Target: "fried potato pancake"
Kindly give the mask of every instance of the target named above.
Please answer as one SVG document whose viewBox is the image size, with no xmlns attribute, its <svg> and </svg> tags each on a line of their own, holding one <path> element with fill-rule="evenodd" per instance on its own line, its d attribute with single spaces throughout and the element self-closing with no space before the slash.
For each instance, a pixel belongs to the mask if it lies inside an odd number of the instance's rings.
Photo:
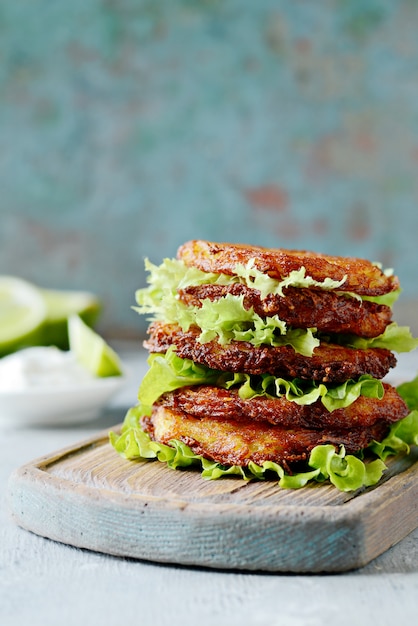
<svg viewBox="0 0 418 626">
<path fill-rule="evenodd" d="M 158 405 L 153 408 L 152 416 L 143 418 L 141 426 L 154 440 L 167 445 L 174 439 L 182 441 L 192 449 L 195 453 L 225 465 L 234 465 L 247 466 L 250 460 L 260 464 L 267 460 L 275 461 L 288 469 L 288 464 L 306 460 L 314 446 L 324 444 L 331 444 L 338 448 L 343 444 L 347 453 L 353 453 L 365 447 L 374 439 L 379 440 L 386 434 L 387 426 L 379 424 L 366 429 L 362 428 L 346 430 L 329 429 L 319 430 L 295 428 L 289 429 L 271 425 L 265 422 L 221 420 L 208 417 L 199 419 L 177 410 Z"/>
<path fill-rule="evenodd" d="M 377 423 L 389 424 L 404 418 L 408 413 L 408 408 L 393 386 L 383 382 L 385 394 L 381 400 L 361 396 L 349 406 L 329 412 L 319 400 L 310 405 L 300 405 L 285 398 L 254 397 L 250 399 L 240 399 L 237 389 L 226 389 L 214 386 L 204 385 L 185 387 L 165 394 L 159 399 L 158 404 L 199 419 L 209 417 L 220 420 L 242 422 L 252 421 L 265 422 L 287 428 L 336 429 L 368 428 Z"/>
<path fill-rule="evenodd" d="M 178 291 L 180 300 L 186 305 L 200 307 L 203 299 L 216 300 L 230 294 L 237 296 L 243 296 L 243 304 L 245 309 L 252 309 L 261 317 L 277 315 L 281 319 L 294 328 L 310 328 L 314 327 L 323 332 L 334 333 L 353 334 L 361 337 L 372 338 L 383 334 L 392 317 L 392 312 L 390 307 L 339 295 L 335 292 L 318 289 L 311 289 L 291 287 L 284 289 L 284 296 L 272 294 L 263 299 L 259 291 L 238 283 L 230 285 L 207 284 L 196 286 L 190 286 Z"/>
<path fill-rule="evenodd" d="M 379 379 L 384 377 L 396 363 L 396 357 L 389 350 L 380 348 L 356 349 L 333 344 L 322 343 L 314 350 L 313 355 L 309 357 L 296 353 L 291 346 L 272 347 L 268 346 L 257 347 L 245 341 L 234 341 L 224 346 L 213 340 L 203 344 L 198 341 L 200 330 L 194 326 L 184 333 L 177 324 L 165 324 L 161 322 L 153 322 L 148 329 L 149 338 L 143 344 L 150 352 L 165 353 L 171 345 L 175 346 L 177 355 L 216 370 L 231 372 L 254 374 L 266 373 L 288 378 L 299 378 L 321 382 L 343 382 L 351 378 L 355 379 L 364 374 L 369 374 Z"/>
<path fill-rule="evenodd" d="M 255 267 L 272 278 L 281 280 L 295 270 L 305 267 L 307 275 L 318 281 L 324 281 L 327 277 L 338 281 L 346 277 L 342 289 L 361 295 L 376 296 L 386 294 L 399 288 L 399 279 L 395 276 L 388 276 L 377 266 L 367 260 L 351 257 L 333 256 L 312 252 L 270 248 L 242 244 L 224 243 L 217 243 L 199 240 L 193 240 L 185 243 L 178 249 L 177 258 L 181 260 L 188 266 L 194 266 L 205 272 L 223 273 L 229 275 L 233 275 L 237 264 L 245 264 L 254 258 Z"/>
</svg>

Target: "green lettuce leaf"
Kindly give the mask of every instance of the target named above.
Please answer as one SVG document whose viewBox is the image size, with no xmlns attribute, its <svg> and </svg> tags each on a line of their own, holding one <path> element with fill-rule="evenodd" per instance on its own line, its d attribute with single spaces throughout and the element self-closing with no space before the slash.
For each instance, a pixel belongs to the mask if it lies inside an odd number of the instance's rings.
<svg viewBox="0 0 418 626">
<path fill-rule="evenodd" d="M 375 302 L 373 303 L 389 306 L 391 309 L 395 303 L 399 298 L 402 292 L 401 288 L 396 290 L 380 296 L 363 296 L 362 299 L 368 301 Z"/>
<path fill-rule="evenodd" d="M 109 433 L 110 443 L 119 455 L 126 459 L 144 461 L 155 459 L 165 463 L 173 469 L 195 466 L 201 470 L 202 477 L 208 479 L 216 479 L 226 476 L 237 476 L 245 480 L 262 480 L 277 475 L 279 486 L 286 489 L 297 489 L 303 487 L 312 481 L 321 482 L 328 481 L 341 491 L 347 492 L 377 484 L 381 478 L 386 466 L 383 459 L 400 452 L 408 454 L 411 445 L 418 445 L 418 411 L 412 411 L 407 417 L 393 425 L 390 434 L 380 443 L 375 442 L 365 450 L 369 455 L 373 453 L 377 457 L 368 461 L 361 460 L 360 455 L 347 455 L 343 447 L 337 452 L 332 445 L 318 445 L 312 451 L 304 471 L 288 475 L 280 465 L 269 460 L 260 465 L 252 462 L 245 468 L 237 466 L 224 466 L 194 453 L 186 444 L 176 440 L 171 441 L 169 446 L 155 442 L 140 428 L 140 419 L 143 414 L 141 406 L 137 405 L 129 410 L 124 421 L 120 434 L 113 432 Z"/>
<path fill-rule="evenodd" d="M 158 399 L 162 394 L 186 386 L 204 384 L 215 384 L 222 373 L 198 364 L 189 359 L 182 359 L 176 355 L 174 347 L 172 345 L 165 354 L 151 354 L 148 360 L 149 367 L 141 382 L 138 393 L 138 399 L 144 407 L 151 407 Z"/>
<path fill-rule="evenodd" d="M 109 434 L 109 439 L 111 444 L 118 453 L 124 458 L 128 460 L 135 460 L 139 459 L 143 460 L 156 458 L 155 450 L 153 450 L 152 443 L 148 434 L 143 431 L 139 426 L 139 420 L 138 406 L 129 409 L 125 417 L 122 429 L 120 436 L 112 431 Z M 139 414 L 143 415 L 142 410 Z"/>
<path fill-rule="evenodd" d="M 322 399 L 324 406 L 330 411 L 340 408 L 345 408 L 353 403 L 359 396 L 363 396 L 371 398 L 382 399 L 384 395 L 384 388 L 381 381 L 368 375 L 362 375 L 356 380 L 350 379 L 338 385 L 332 386 L 327 390 L 327 394 Z"/>
<path fill-rule="evenodd" d="M 406 403 L 410 410 L 418 410 L 418 374 L 413 380 L 405 382 L 397 386 L 397 390 Z"/>
<path fill-rule="evenodd" d="M 346 407 L 353 403 L 360 395 L 381 399 L 384 393 L 383 385 L 381 381 L 368 375 L 363 375 L 357 380 L 349 380 L 337 385 L 316 384 L 312 381 L 304 381 L 297 378 L 290 380 L 267 374 L 253 376 L 248 374 L 221 372 L 196 363 L 189 359 L 183 359 L 177 356 L 173 346 L 164 354 L 151 354 L 148 360 L 150 366 L 142 380 L 138 393 L 138 399 L 146 413 L 150 413 L 152 404 L 163 394 L 185 386 L 205 384 L 214 385 L 228 389 L 237 386 L 239 395 L 243 399 L 249 399 L 256 396 L 277 397 L 285 397 L 289 400 L 301 405 L 309 405 L 320 399 L 328 411 Z"/>
<path fill-rule="evenodd" d="M 418 347 L 418 338 L 414 338 L 411 333 L 410 328 L 405 326 L 399 326 L 395 321 L 387 326 L 384 333 L 376 338 L 368 339 L 353 336 L 347 337 L 343 340 L 345 344 L 357 349 L 378 348 L 385 348 L 392 351 L 400 353 L 403 352 L 410 352 Z"/>
<path fill-rule="evenodd" d="M 333 484 L 341 491 L 351 491 L 376 484 L 380 479 L 386 466 L 381 459 L 376 459 L 368 463 L 365 463 L 355 455 L 346 455 L 343 446 L 338 454 L 333 445 L 325 445 L 317 446 L 312 450 L 309 461 L 309 465 L 319 471 L 318 477 L 321 477 L 324 481 L 328 479 Z"/>
<path fill-rule="evenodd" d="M 373 442 L 369 447 L 380 459 L 385 460 L 388 456 L 402 453 L 409 454 L 411 445 L 418 446 L 418 410 L 413 410 L 402 420 L 392 425 L 388 434 L 381 442 Z"/>
</svg>

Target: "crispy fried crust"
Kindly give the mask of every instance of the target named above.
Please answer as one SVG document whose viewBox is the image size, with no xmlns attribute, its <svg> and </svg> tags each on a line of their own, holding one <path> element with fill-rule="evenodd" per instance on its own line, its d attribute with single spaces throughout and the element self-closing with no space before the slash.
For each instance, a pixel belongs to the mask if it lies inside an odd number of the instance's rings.
<svg viewBox="0 0 418 626">
<path fill-rule="evenodd" d="M 404 418 L 408 413 L 408 408 L 393 386 L 383 383 L 385 394 L 381 400 L 361 396 L 348 407 L 329 412 L 319 400 L 313 404 L 301 406 L 283 397 L 279 398 L 257 397 L 243 400 L 239 397 L 236 389 L 229 390 L 214 386 L 204 385 L 182 388 L 166 394 L 159 399 L 158 404 L 174 410 L 186 413 L 190 416 L 200 419 L 208 417 L 212 419 L 231 420 L 238 422 L 254 421 L 265 422 L 287 428 L 336 429 L 368 428 L 377 423 L 389 424 Z"/>
<path fill-rule="evenodd" d="M 180 411 L 160 405 L 154 407 L 151 417 L 142 419 L 142 427 L 156 441 L 167 444 L 173 439 L 182 440 L 195 452 L 224 465 L 234 465 L 247 466 L 250 460 L 260 464 L 267 460 L 278 462 L 287 468 L 289 463 L 306 460 L 313 447 L 323 444 L 332 444 L 337 448 L 343 444 L 347 453 L 353 453 L 365 447 L 374 439 L 380 440 L 385 434 L 388 427 L 379 424 L 372 427 L 347 430 L 317 430 L 296 428 L 288 429 L 271 425 L 265 422 L 224 420 L 207 418 L 198 419 Z"/>
<path fill-rule="evenodd" d="M 213 340 L 203 344 L 198 341 L 200 330 L 194 326 L 184 333 L 178 325 L 155 322 L 149 328 L 149 338 L 143 345 L 151 352 L 164 353 L 173 344 L 179 357 L 189 359 L 213 369 L 222 371 L 255 374 L 269 373 L 278 376 L 325 382 L 340 382 L 366 374 L 370 374 L 376 378 L 383 378 L 396 363 L 396 358 L 389 350 L 376 348 L 372 349 L 354 349 L 332 344 L 323 343 L 315 349 L 312 357 L 306 357 L 295 352 L 291 346 L 273 347 L 256 347 L 247 342 L 237 341 L 224 346 Z"/>
<path fill-rule="evenodd" d="M 310 328 L 314 327 L 323 332 L 334 333 L 353 334 L 361 337 L 370 338 L 380 336 L 391 321 L 392 313 L 391 308 L 387 306 L 338 295 L 334 292 L 317 289 L 312 289 L 289 287 L 284 290 L 284 296 L 276 295 L 269 295 L 262 299 L 259 291 L 250 288 L 240 283 L 229 285 L 206 284 L 198 286 L 192 286 L 179 290 L 179 298 L 185 305 L 200 307 L 203 299 L 216 300 L 229 294 L 236 296 L 243 296 L 243 305 L 247 310 L 252 307 L 255 313 L 262 317 L 278 315 L 280 319 L 295 328 Z"/>
<path fill-rule="evenodd" d="M 323 281 L 326 277 L 336 280 L 341 280 L 347 276 L 342 289 L 361 295 L 377 296 L 399 289 L 399 281 L 397 277 L 393 276 L 388 277 L 376 266 L 367 260 L 351 257 L 333 256 L 311 252 L 269 248 L 241 244 L 223 243 L 216 243 L 199 240 L 192 240 L 179 247 L 177 254 L 178 259 L 183 260 L 186 265 L 196 267 L 206 272 L 222 273 L 233 276 L 237 264 L 245 264 L 253 258 L 257 269 L 275 279 L 281 279 L 287 276 L 294 270 L 299 270 L 302 266 L 306 268 L 306 274 L 318 281 Z"/>
</svg>

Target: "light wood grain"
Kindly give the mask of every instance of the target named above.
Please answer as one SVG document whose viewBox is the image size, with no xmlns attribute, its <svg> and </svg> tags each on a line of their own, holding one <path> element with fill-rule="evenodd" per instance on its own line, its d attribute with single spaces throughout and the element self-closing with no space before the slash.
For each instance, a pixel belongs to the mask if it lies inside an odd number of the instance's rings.
<svg viewBox="0 0 418 626">
<path fill-rule="evenodd" d="M 95 551 L 153 561 L 215 568 L 291 572 L 336 572 L 361 567 L 402 539 L 418 526 L 418 471 L 417 454 L 392 462 L 383 482 L 378 487 L 351 494 L 345 494 L 328 485 L 314 485 L 295 491 L 281 490 L 275 482 L 246 482 L 233 478 L 207 482 L 195 471 L 174 471 L 157 462 L 128 462 L 120 458 L 109 445 L 106 432 L 74 446 L 36 460 L 15 471 L 9 480 L 9 499 L 14 518 L 23 528 L 54 540 Z"/>
</svg>

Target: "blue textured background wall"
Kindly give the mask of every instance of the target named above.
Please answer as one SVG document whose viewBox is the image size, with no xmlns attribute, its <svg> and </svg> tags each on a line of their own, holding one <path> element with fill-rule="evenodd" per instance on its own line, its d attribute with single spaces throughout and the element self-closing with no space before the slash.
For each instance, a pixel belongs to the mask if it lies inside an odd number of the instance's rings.
<svg viewBox="0 0 418 626">
<path fill-rule="evenodd" d="M 237 241 L 363 256 L 395 268 L 403 283 L 405 300 L 416 300 L 418 164 L 418 2 L 414 0 L 328 0 L 323 2 L 266 0 L 54 0 L 5 0 L 0 7 L 0 187 L 1 191 L 0 272 L 20 275 L 45 286 L 92 289 L 106 302 L 101 326 L 109 332 L 140 328 L 143 323 L 131 309 L 135 289 L 144 284 L 143 259 L 148 255 L 154 262 L 174 254 L 179 244 L 190 238 Z"/>
</svg>

